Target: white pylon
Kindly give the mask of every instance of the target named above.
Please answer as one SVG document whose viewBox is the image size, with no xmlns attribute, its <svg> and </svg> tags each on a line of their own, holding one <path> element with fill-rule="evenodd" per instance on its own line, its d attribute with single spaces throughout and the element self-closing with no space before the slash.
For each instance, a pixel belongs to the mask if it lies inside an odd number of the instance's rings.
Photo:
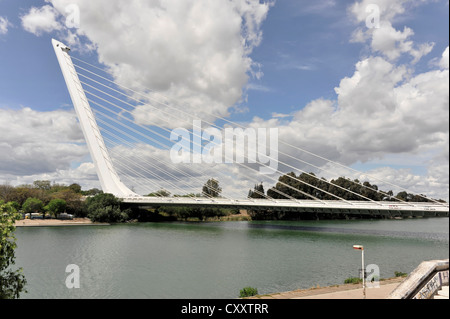
<svg viewBox="0 0 450 319">
<path fill-rule="evenodd" d="M 97 124 L 94 115 L 84 92 L 71 58 L 69 54 L 70 48 L 64 44 L 56 40 L 52 39 L 52 43 L 68 89 L 86 141 L 100 181 L 102 189 L 105 193 L 109 193 L 121 198 L 139 196 L 127 187 L 121 180 L 113 166 L 112 162 Z"/>
</svg>

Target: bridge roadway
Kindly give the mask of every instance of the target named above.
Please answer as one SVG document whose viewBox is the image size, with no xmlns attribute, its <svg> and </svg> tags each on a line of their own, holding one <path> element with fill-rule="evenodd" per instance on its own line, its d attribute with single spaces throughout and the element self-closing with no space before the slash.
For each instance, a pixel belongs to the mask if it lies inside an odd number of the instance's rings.
<svg viewBox="0 0 450 319">
<path fill-rule="evenodd" d="M 133 204 L 144 207 L 147 206 L 164 206 L 197 207 L 230 208 L 257 210 L 264 210 L 306 213 L 320 213 L 339 214 L 362 215 L 378 215 L 394 217 L 449 217 L 449 206 L 435 203 L 420 203 L 386 202 L 354 201 L 343 201 L 289 200 L 253 199 L 243 199 L 239 200 L 218 198 L 185 198 L 181 197 L 177 198 L 151 197 L 126 197 L 121 199 L 125 203 Z"/>
</svg>

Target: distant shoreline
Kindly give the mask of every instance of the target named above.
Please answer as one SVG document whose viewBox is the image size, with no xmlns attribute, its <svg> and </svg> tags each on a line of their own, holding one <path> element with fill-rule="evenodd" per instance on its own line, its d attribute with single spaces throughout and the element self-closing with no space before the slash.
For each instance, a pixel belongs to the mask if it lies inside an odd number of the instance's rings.
<svg viewBox="0 0 450 319">
<path fill-rule="evenodd" d="M 86 218 L 75 218 L 71 220 L 46 219 L 25 219 L 16 221 L 15 224 L 16 227 L 45 227 L 66 226 L 105 226 L 111 224 L 105 223 L 93 223 L 90 219 Z"/>
</svg>

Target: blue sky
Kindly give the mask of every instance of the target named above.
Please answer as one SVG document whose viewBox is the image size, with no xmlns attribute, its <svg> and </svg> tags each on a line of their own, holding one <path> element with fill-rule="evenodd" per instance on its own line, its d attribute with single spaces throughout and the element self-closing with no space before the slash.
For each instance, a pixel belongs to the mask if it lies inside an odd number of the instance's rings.
<svg viewBox="0 0 450 319">
<path fill-rule="evenodd" d="M 210 91 L 240 88 L 245 94 L 227 99 L 205 93 L 204 98 L 213 103 L 212 109 L 222 115 L 225 107 L 231 110 L 230 119 L 237 122 L 256 123 L 255 117 L 260 118 L 259 122 L 269 125 L 278 125 L 287 132 L 294 128 L 308 129 L 303 122 L 320 101 L 325 102 L 324 110 L 332 112 L 332 117 L 339 117 L 348 106 L 349 101 L 356 101 L 362 94 L 348 91 L 341 81 L 359 78 L 358 63 L 365 61 L 376 70 L 384 62 L 400 72 L 404 68 L 400 81 L 395 81 L 390 87 L 395 95 L 396 110 L 402 110 L 402 104 L 398 97 L 400 93 L 409 96 L 405 91 L 411 80 L 420 75 L 432 77 L 439 70 L 438 66 L 448 45 L 449 33 L 448 2 L 444 0 L 415 2 L 406 0 L 372 2 L 379 3 L 388 34 L 396 37 L 397 45 L 411 45 L 395 58 L 390 58 L 387 46 L 378 47 L 364 27 L 364 22 L 357 19 L 357 5 L 364 5 L 368 1 L 308 1 L 281 0 L 271 2 L 265 14 L 261 14 L 262 2 L 254 1 L 252 7 L 238 8 L 239 12 L 254 29 L 246 40 L 251 41 L 253 35 L 262 34 L 261 42 L 251 44 L 248 57 L 264 75 L 258 78 L 251 75 L 251 69 L 243 69 L 240 76 L 236 65 L 230 65 L 231 82 L 235 80 L 237 84 L 226 88 L 212 87 Z M 64 29 L 64 7 L 72 2 L 63 0 L 46 1 L 0 0 L 0 19 L 6 27 L 0 34 L 0 110 L 9 111 L 8 116 L 18 115 L 23 108 L 30 108 L 38 116 L 48 112 L 72 112 L 72 105 L 51 45 L 52 37 L 66 42 L 70 33 L 75 34 L 73 55 L 94 64 L 100 59 L 109 65 L 134 58 L 122 52 L 113 52 L 109 45 L 114 36 L 101 33 L 102 26 L 120 26 L 121 21 L 103 21 L 93 13 L 102 6 L 74 0 L 81 7 L 81 28 L 77 30 Z M 361 113 L 355 122 L 349 119 L 331 123 L 317 122 L 316 127 L 324 126 L 320 133 L 309 133 L 299 138 L 281 134 L 294 143 L 325 137 L 326 127 L 330 127 L 330 134 L 337 139 L 304 146 L 326 155 L 333 154 L 328 147 L 339 146 L 333 159 L 366 171 L 378 169 L 381 177 L 391 169 L 395 171 L 399 180 L 410 188 L 431 187 L 428 182 L 423 185 L 413 181 L 417 177 L 432 181 L 431 166 L 448 167 L 448 151 L 442 148 L 449 131 L 441 127 L 446 123 L 438 122 L 439 129 L 425 131 L 430 136 L 426 139 L 418 128 L 411 131 L 424 138 L 408 147 L 397 149 L 388 143 L 363 151 L 366 141 L 347 149 L 345 139 L 355 135 L 342 136 L 333 128 L 354 123 L 354 132 L 359 129 L 380 129 L 380 125 Z M 8 174 L 8 161 L 0 165 L 1 178 L 17 183 L 40 177 L 69 180 L 64 173 L 77 169 L 89 156 L 78 150 L 63 163 L 58 163 L 59 173 L 40 168 L 23 176 Z M 191 90 L 186 102 L 205 92 L 197 92 L 172 69 L 173 79 L 166 78 L 166 83 L 155 82 L 155 75 L 141 74 L 146 86 L 161 86 L 160 92 L 180 97 L 185 88 Z M 52 28 L 36 19 L 25 22 L 24 17 L 31 16 L 31 7 L 39 8 L 52 7 L 51 16 L 60 24 Z M 424 44 L 430 44 L 430 50 L 419 58 L 417 63 L 412 63 L 412 54 Z M 82 143 L 79 136 L 71 131 L 68 139 L 55 141 L 59 145 Z M 366 32 L 365 41 L 350 41 L 358 28 Z M 442 185 L 436 186 L 436 195 L 448 194 L 448 177 Z M 149 58 L 149 71 L 164 62 Z M 448 104 L 446 110 L 441 108 L 432 114 L 448 115 Z M 173 91 L 167 90 L 167 83 L 180 84 Z M 122 16 L 132 13 L 139 17 L 131 5 Z M 186 51 L 186 61 L 199 62 Z M 97 49 L 86 50 L 86 46 L 94 42 Z M 448 92 L 442 92 L 443 96 L 439 102 L 448 100 Z M 414 32 L 405 38 L 405 26 Z M 234 101 L 240 111 L 234 111 L 230 101 Z M 242 85 L 242 74 L 247 74 L 248 80 Z M 290 115 L 280 119 L 273 113 Z M 216 29 L 209 36 L 221 36 Z M 124 39 L 126 35 L 118 34 L 117 41 Z M 338 94 L 335 89 L 340 87 L 345 93 Z M 386 74 L 381 74 L 380 79 L 384 82 Z M 145 41 L 145 34 L 139 40 Z M 92 179 L 92 173 L 85 180 Z M 211 12 L 204 11 L 205 17 Z M 83 185 L 95 185 L 87 182 Z"/>
<path fill-rule="evenodd" d="M 355 25 L 346 12 L 351 1 L 340 1 L 328 8 L 325 1 L 309 1 L 285 0 L 277 2 L 271 9 L 262 27 L 264 39 L 251 55 L 254 60 L 261 63 L 264 76 L 261 80 L 250 81 L 256 87 L 250 91 L 247 105 L 250 112 L 244 115 L 246 120 L 256 115 L 267 118 L 274 112 L 289 113 L 304 106 L 312 100 L 320 97 L 335 98 L 334 89 L 343 77 L 351 75 L 355 64 L 364 53 L 363 45 L 348 42 Z M 12 1 L 2 0 L 0 4 L 1 16 L 7 17 L 11 25 L 7 35 L 0 36 L 0 68 L 3 74 L 9 74 L 0 78 L 0 93 L 2 106 L 15 108 L 25 106 L 44 111 L 60 108 L 71 103 L 61 80 L 59 67 L 56 62 L 50 40 L 56 34 L 45 34 L 38 37 L 22 29 L 20 17 L 26 14 L 30 8 L 45 5 L 45 1 Z M 416 8 L 396 24 L 400 27 L 406 24 L 415 31 L 414 39 L 419 42 L 431 41 L 436 43 L 435 51 L 417 65 L 417 72 L 427 68 L 427 60 L 438 57 L 448 44 L 448 12 L 442 9 L 444 1 L 434 1 Z M 81 56 L 85 59 L 95 62 L 97 57 L 94 51 Z"/>
<path fill-rule="evenodd" d="M 264 40 L 262 44 L 256 48 L 253 57 L 263 65 L 263 71 L 265 75 L 259 83 L 269 91 L 265 94 L 261 92 L 251 92 L 249 100 L 252 108 L 260 107 L 264 110 L 261 116 L 269 116 L 275 109 L 287 113 L 304 106 L 312 100 L 321 97 L 334 99 L 336 95 L 334 88 L 339 85 L 341 79 L 352 74 L 355 64 L 365 52 L 363 46 L 357 43 L 348 43 L 355 26 L 346 13 L 348 6 L 352 1 L 338 1 L 335 6 L 322 10 L 308 9 L 308 5 L 313 6 L 310 1 L 288 1 L 278 1 L 271 10 L 263 26 Z M 436 49 L 426 58 L 434 58 L 439 56 L 448 44 L 448 12 L 442 10 L 442 2 L 435 2 L 417 8 L 406 18 L 397 24 L 401 28 L 406 24 L 416 32 L 414 38 L 420 42 L 431 41 L 436 43 Z M 422 60 L 417 67 L 417 72 L 427 67 L 427 60 Z"/>
</svg>

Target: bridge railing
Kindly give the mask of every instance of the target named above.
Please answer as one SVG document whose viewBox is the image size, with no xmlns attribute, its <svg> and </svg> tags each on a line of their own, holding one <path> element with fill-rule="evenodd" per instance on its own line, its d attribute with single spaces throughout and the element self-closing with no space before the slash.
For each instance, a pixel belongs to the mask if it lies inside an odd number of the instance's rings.
<svg viewBox="0 0 450 319">
<path fill-rule="evenodd" d="M 449 286 L 449 259 L 445 260 L 436 260 L 423 262 L 388 296 L 388 299 L 432 299 L 443 286 Z"/>
</svg>

